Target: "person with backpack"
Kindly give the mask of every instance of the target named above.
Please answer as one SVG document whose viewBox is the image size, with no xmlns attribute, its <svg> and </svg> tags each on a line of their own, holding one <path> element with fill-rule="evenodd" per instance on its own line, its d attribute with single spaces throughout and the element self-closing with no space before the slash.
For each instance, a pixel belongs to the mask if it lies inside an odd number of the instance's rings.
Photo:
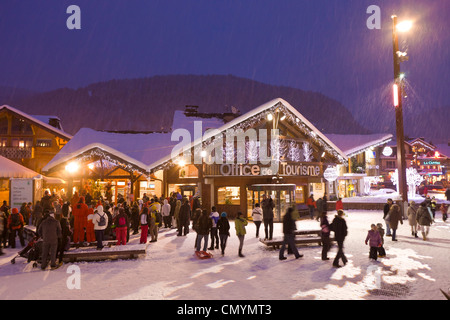
<svg viewBox="0 0 450 320">
<path fill-rule="evenodd" d="M 11 248 L 15 248 L 15 241 L 16 233 L 18 234 L 22 247 L 24 247 L 25 243 L 23 235 L 23 231 L 24 221 L 23 217 L 19 212 L 18 208 L 13 208 L 12 210 L 12 214 L 9 216 L 8 221 L 8 227 L 10 235 L 9 242 Z"/>
<path fill-rule="evenodd" d="M 217 223 L 220 217 L 220 216 L 215 206 L 212 207 L 212 213 L 211 211 L 210 217 L 212 221 L 212 225 L 210 233 L 211 237 L 211 245 L 209 249 L 210 250 L 214 250 L 214 248 L 218 249 L 219 247 L 219 238 L 218 234 Z M 216 243 L 215 247 L 214 244 L 214 243 Z"/>
<path fill-rule="evenodd" d="M 145 206 L 143 209 L 141 214 L 140 215 L 141 235 L 140 240 L 140 244 L 145 244 L 147 243 L 148 229 L 149 216 L 148 211 L 148 207 Z"/>
<path fill-rule="evenodd" d="M 92 221 L 94 225 L 95 237 L 97 241 L 97 249 L 100 250 L 103 248 L 103 242 L 105 234 L 105 231 L 108 225 L 108 218 L 107 214 L 103 211 L 103 207 L 104 206 L 100 205 L 96 208 L 96 211 L 92 220 Z"/>
<path fill-rule="evenodd" d="M 115 221 L 116 228 L 115 228 L 117 244 L 115 245 L 125 245 L 126 243 L 127 227 L 128 223 L 128 219 L 124 209 L 122 207 L 120 208 L 119 209 L 119 214 L 116 216 Z"/>
<path fill-rule="evenodd" d="M 222 212 L 220 218 L 217 223 L 217 227 L 219 234 L 220 241 L 220 245 L 222 256 L 224 256 L 224 254 L 228 237 L 230 237 L 230 226 L 229 221 L 228 221 L 226 212 Z"/>
</svg>

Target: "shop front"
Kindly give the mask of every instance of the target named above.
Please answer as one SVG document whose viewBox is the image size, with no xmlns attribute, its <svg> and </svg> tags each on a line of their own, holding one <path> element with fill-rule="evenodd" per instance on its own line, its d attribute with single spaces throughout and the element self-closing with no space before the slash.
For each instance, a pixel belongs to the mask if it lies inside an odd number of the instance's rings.
<svg viewBox="0 0 450 320">
<path fill-rule="evenodd" d="M 322 163 L 290 163 L 284 162 L 280 164 L 278 174 L 264 175 L 260 175 L 268 168 L 258 164 L 238 166 L 226 164 L 205 166 L 204 174 L 205 182 L 203 186 L 203 191 L 207 191 L 209 195 L 210 204 L 215 206 L 221 212 L 225 211 L 232 218 L 236 216 L 239 211 L 243 213 L 250 219 L 252 219 L 252 211 L 257 203 L 261 204 L 264 195 L 271 198 L 274 203 L 274 221 L 281 221 L 288 208 L 293 207 L 298 208 L 304 206 L 309 193 L 314 187 L 313 185 L 318 184 L 325 185 L 322 183 L 323 171 L 323 167 Z M 302 166 L 306 169 L 302 173 Z"/>
</svg>

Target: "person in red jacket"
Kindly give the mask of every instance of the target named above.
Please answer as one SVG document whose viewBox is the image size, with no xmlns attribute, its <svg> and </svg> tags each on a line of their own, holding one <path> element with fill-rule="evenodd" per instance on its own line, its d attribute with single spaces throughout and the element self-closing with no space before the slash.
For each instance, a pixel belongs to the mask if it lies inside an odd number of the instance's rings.
<svg viewBox="0 0 450 320">
<path fill-rule="evenodd" d="M 94 224 L 92 219 L 94 218 L 94 210 L 93 208 L 89 208 L 88 211 L 88 213 L 86 225 L 86 241 L 90 243 L 93 242 L 95 242 L 96 238 L 95 237 Z"/>
<path fill-rule="evenodd" d="M 338 200 L 336 202 L 336 211 L 342 210 L 344 209 L 343 206 L 342 198 L 338 198 Z"/>
<path fill-rule="evenodd" d="M 311 194 L 309 198 L 307 200 L 306 205 L 307 205 L 309 209 L 310 215 L 311 220 L 314 219 L 314 211 L 316 207 L 316 202 L 315 202 L 313 194 Z"/>
<path fill-rule="evenodd" d="M 12 214 L 8 217 L 8 226 L 7 224 L 10 234 L 9 243 L 11 247 L 11 248 L 15 248 L 15 241 L 16 233 L 17 231 L 22 247 L 26 246 L 25 245 L 25 240 L 24 242 L 23 232 L 24 220 L 22 214 L 20 214 L 18 209 L 17 208 L 13 208 L 12 210 Z"/>
<path fill-rule="evenodd" d="M 85 229 L 87 226 L 88 207 L 84 202 L 84 197 L 80 197 L 80 199 L 78 203 L 73 207 L 73 209 L 72 213 L 74 217 L 74 223 L 73 242 L 75 243 L 79 243 L 84 241 L 84 235 Z"/>
</svg>

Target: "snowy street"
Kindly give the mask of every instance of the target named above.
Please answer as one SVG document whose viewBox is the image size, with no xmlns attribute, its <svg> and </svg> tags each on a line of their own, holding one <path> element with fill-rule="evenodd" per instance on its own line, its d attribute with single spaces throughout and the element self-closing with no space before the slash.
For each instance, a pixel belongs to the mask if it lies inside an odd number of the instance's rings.
<svg viewBox="0 0 450 320">
<path fill-rule="evenodd" d="M 266 300 L 325 299 L 402 300 L 421 299 L 428 300 L 445 300 L 439 288 L 447 292 L 450 287 L 449 269 L 450 223 L 442 221 L 440 211 L 436 216 L 436 223 L 432 225 L 428 241 L 412 237 L 407 219 L 397 230 L 398 242 L 393 242 L 389 236 L 384 238 L 387 257 L 374 262 L 369 260 L 369 246 L 363 244 L 371 223 L 382 223 L 382 212 L 348 210 L 346 218 L 349 230 L 344 250 L 349 261 L 346 266 L 336 269 L 332 267 L 332 261 L 337 251 L 337 246 L 333 245 L 329 254 L 330 261 L 321 261 L 321 247 L 315 245 L 299 246 L 299 252 L 305 256 L 297 260 L 290 254 L 285 262 L 278 259 L 278 251 L 263 245 L 255 236 L 255 224 L 249 223 L 243 251 L 245 258 L 238 258 L 238 240 L 234 231 L 234 222 L 231 221 L 231 234 L 224 257 L 215 249 L 213 259 L 199 260 L 193 256 L 195 233 L 191 231 L 186 237 L 177 237 L 174 229 L 161 229 L 157 243 L 148 244 L 147 255 L 134 260 L 119 260 L 115 261 L 68 263 L 53 271 L 43 271 L 28 264 L 24 258 L 18 258 L 15 265 L 9 263 L 19 249 L 4 249 L 6 254 L 0 257 L 0 299 L 57 299 L 72 300 L 79 299 L 226 300 Z M 73 265 L 79 266 L 81 289 L 69 289 L 67 283 L 71 278 Z M 316 220 L 297 220 L 297 229 L 315 229 L 319 227 Z M 274 237 L 281 237 L 282 224 L 278 223 L 275 227 Z M 139 235 L 132 236 L 129 245 L 139 243 Z M 328 212 L 330 224 L 334 217 L 334 212 Z M 264 236 L 264 229 L 261 225 L 260 235 Z"/>
</svg>

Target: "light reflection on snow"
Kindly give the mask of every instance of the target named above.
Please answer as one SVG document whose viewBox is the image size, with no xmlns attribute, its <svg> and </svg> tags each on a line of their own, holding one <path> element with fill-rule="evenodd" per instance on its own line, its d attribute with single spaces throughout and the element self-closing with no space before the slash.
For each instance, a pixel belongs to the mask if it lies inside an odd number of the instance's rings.
<svg viewBox="0 0 450 320">
<path fill-rule="evenodd" d="M 429 271 L 432 269 L 427 265 L 417 260 L 432 259 L 432 257 L 419 255 L 413 249 L 408 249 L 390 248 L 387 252 L 388 258 L 382 260 L 368 265 L 362 280 L 354 282 L 348 280 L 342 285 L 343 278 L 352 279 L 363 273 L 361 267 L 355 267 L 350 259 L 345 267 L 336 269 L 331 276 L 330 280 L 340 281 L 338 284 L 328 284 L 321 288 L 304 291 L 299 291 L 292 295 L 292 299 L 313 297 L 315 299 L 322 299 L 347 300 L 364 299 L 371 294 L 375 295 L 398 296 L 407 293 L 410 289 L 408 285 L 418 279 L 411 272 L 425 269 Z M 417 276 L 430 281 L 436 281 L 425 273 L 418 271 Z"/>
<path fill-rule="evenodd" d="M 225 286 L 226 284 L 236 282 L 233 280 L 229 280 L 219 279 L 221 280 L 216 280 L 218 281 L 205 285 L 211 288 L 216 289 Z"/>
<path fill-rule="evenodd" d="M 225 266 L 237 264 L 244 260 L 236 260 L 236 261 L 224 263 L 222 264 L 213 266 L 209 268 L 204 269 L 196 273 L 189 278 L 193 278 L 192 279 L 199 277 L 208 273 L 219 273 L 223 270 Z"/>
</svg>

